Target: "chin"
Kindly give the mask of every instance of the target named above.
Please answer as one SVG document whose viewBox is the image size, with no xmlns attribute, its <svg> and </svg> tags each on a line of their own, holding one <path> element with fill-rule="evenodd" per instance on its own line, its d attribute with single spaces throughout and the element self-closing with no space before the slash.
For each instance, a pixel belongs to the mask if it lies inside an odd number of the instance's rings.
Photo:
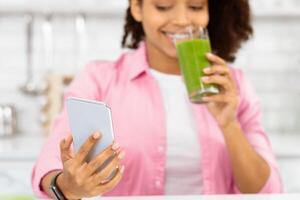
<svg viewBox="0 0 300 200">
<path fill-rule="evenodd" d="M 167 54 L 170 58 L 177 59 L 178 59 L 177 53 L 175 48 L 174 47 L 172 48 L 167 50 Z"/>
</svg>

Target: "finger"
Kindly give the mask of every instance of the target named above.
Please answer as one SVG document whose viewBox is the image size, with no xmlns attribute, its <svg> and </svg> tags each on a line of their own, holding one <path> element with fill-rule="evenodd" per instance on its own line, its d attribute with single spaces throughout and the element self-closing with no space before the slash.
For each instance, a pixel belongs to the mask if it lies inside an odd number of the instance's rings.
<svg viewBox="0 0 300 200">
<path fill-rule="evenodd" d="M 80 162 L 81 163 L 83 162 L 93 147 L 98 141 L 99 139 L 100 141 L 101 135 L 101 134 L 97 132 L 96 132 L 92 134 L 80 148 L 77 154 L 76 155 L 76 160 Z"/>
<path fill-rule="evenodd" d="M 225 60 L 224 60 L 216 55 L 212 53 L 207 53 L 206 55 L 208 60 L 214 63 L 221 65 L 225 65 L 226 64 Z"/>
<path fill-rule="evenodd" d="M 112 175 L 114 171 L 120 167 L 120 162 L 124 157 L 125 153 L 122 151 L 102 170 L 96 174 L 95 173 L 94 180 L 95 186 L 102 182 L 109 181 L 110 176 Z"/>
<path fill-rule="evenodd" d="M 117 151 L 112 149 L 112 146 L 110 146 L 107 148 L 101 153 L 94 158 L 88 165 L 88 174 L 91 175 L 97 171 L 101 170 L 106 167 L 113 158 L 118 155 L 118 149 Z"/>
<path fill-rule="evenodd" d="M 112 174 L 113 176 L 115 175 L 114 172 L 116 172 L 120 169 L 120 165 L 121 161 L 124 157 L 125 154 L 124 151 L 121 152 L 117 155 L 119 156 L 116 156 L 101 172 L 100 170 L 99 176 L 101 177 L 105 177 L 105 179 L 102 179 L 100 183 L 103 184 L 111 180 L 112 177 L 113 179 Z"/>
<path fill-rule="evenodd" d="M 120 147 L 119 143 L 118 143 L 114 141 L 112 147 L 113 150 L 117 151 Z"/>
<path fill-rule="evenodd" d="M 63 150 L 68 150 L 70 147 L 73 141 L 73 138 L 71 134 L 70 133 L 67 137 L 62 140 L 61 140 L 60 144 L 60 148 Z"/>
<path fill-rule="evenodd" d="M 214 66 L 204 68 L 204 70 L 203 70 L 205 74 L 210 75 L 215 74 L 226 75 L 230 75 L 230 69 L 228 67 L 220 65 L 212 65 Z"/>
<path fill-rule="evenodd" d="M 100 195 L 109 191 L 115 187 L 120 181 L 124 173 L 124 166 L 122 166 L 118 171 L 114 177 L 113 176 L 112 180 L 105 184 L 97 186 L 92 192 L 92 194 L 96 196 L 96 195 Z"/>
<path fill-rule="evenodd" d="M 86 178 L 85 174 L 86 172 L 87 164 L 85 161 L 83 164 L 76 169 L 76 173 L 74 174 L 77 174 L 73 177 L 75 177 L 75 181 L 77 185 L 82 186 L 85 184 Z"/>
<path fill-rule="evenodd" d="M 72 159 L 71 143 L 72 145 L 73 139 L 73 138 L 71 134 L 70 133 L 67 137 L 62 140 L 61 140 L 60 144 L 61 158 L 63 163 L 70 159 L 71 157 Z"/>
<path fill-rule="evenodd" d="M 224 95 L 218 95 L 206 96 L 202 98 L 204 100 L 202 101 L 209 102 L 224 103 L 230 102 L 232 98 L 230 96 L 226 95 L 222 94 Z"/>
<path fill-rule="evenodd" d="M 214 76 L 205 76 L 200 79 L 205 83 L 209 83 L 216 84 L 220 86 L 226 90 L 227 92 L 230 91 L 232 83 L 231 82 L 229 78 L 224 76 L 216 75 L 212 75 Z"/>
</svg>

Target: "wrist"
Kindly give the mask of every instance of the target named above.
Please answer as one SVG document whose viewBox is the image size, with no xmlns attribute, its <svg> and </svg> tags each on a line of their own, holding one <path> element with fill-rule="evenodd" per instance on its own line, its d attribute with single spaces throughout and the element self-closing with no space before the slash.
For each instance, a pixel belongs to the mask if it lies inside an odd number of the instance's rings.
<svg viewBox="0 0 300 200">
<path fill-rule="evenodd" d="M 236 120 L 232 120 L 234 121 L 231 121 L 228 123 L 220 127 L 223 133 L 226 135 L 236 132 L 236 130 L 240 130 L 240 125 L 238 121 Z"/>
<path fill-rule="evenodd" d="M 57 178 L 57 185 L 60 190 L 66 198 L 67 199 L 81 199 L 76 197 L 75 197 L 69 192 L 68 187 L 67 185 L 66 187 L 66 185 L 63 178 L 63 174 L 61 173 L 60 173 Z"/>
</svg>

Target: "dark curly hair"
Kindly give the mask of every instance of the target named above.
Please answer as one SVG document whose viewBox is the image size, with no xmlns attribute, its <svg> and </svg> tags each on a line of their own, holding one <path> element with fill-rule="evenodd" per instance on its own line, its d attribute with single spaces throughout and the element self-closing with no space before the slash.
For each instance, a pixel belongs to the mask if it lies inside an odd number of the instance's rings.
<svg viewBox="0 0 300 200">
<path fill-rule="evenodd" d="M 229 62 L 233 62 L 235 59 L 235 55 L 238 50 L 241 46 L 242 42 L 247 41 L 253 33 L 251 22 L 251 15 L 250 8 L 248 0 L 209 0 L 209 12 L 210 18 L 208 26 L 209 33 L 213 52 Z M 144 39 L 145 34 L 141 23 L 137 22 L 133 17 L 130 10 L 130 5 L 127 9 L 125 18 L 126 22 L 124 26 L 124 33 L 122 41 L 122 47 L 128 47 L 126 48 L 136 49 L 140 41 Z"/>
</svg>

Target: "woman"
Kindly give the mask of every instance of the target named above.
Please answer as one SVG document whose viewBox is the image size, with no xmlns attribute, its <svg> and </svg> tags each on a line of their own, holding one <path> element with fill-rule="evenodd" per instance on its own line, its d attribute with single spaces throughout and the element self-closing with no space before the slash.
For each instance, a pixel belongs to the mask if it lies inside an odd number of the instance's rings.
<svg viewBox="0 0 300 200">
<path fill-rule="evenodd" d="M 97 61 L 89 64 L 72 83 L 65 95 L 66 98 L 71 96 L 104 101 L 111 107 L 117 144 L 116 143 L 88 163 L 83 159 L 102 135 L 95 132 L 76 154 L 72 149 L 72 141 L 65 108 L 53 125 L 52 133 L 33 170 L 32 182 L 34 190 L 39 197 L 51 196 L 50 184 L 54 181 L 60 193 L 68 199 L 75 199 L 100 195 L 148 195 L 201 194 L 252 193 L 269 193 L 281 191 L 281 183 L 276 163 L 267 137 L 260 123 L 261 111 L 257 97 L 251 86 L 241 71 L 228 66 L 227 63 L 234 61 L 236 53 L 242 42 L 248 40 L 252 33 L 248 0 L 131 0 L 127 12 L 123 45 L 138 50 L 124 54 L 115 62 L 105 62 Z M 204 70 L 206 75 L 202 80 L 208 83 L 218 84 L 222 92 L 217 95 L 205 98 L 206 105 L 191 104 L 188 100 L 180 74 L 180 70 L 175 48 L 172 42 L 172 35 L 188 26 L 200 26 L 208 28 L 214 54 L 206 54 L 213 66 Z M 108 166 L 100 172 L 96 170 L 111 156 L 115 157 Z M 117 174 L 106 183 L 101 182 L 116 168 L 120 169 Z"/>
</svg>

